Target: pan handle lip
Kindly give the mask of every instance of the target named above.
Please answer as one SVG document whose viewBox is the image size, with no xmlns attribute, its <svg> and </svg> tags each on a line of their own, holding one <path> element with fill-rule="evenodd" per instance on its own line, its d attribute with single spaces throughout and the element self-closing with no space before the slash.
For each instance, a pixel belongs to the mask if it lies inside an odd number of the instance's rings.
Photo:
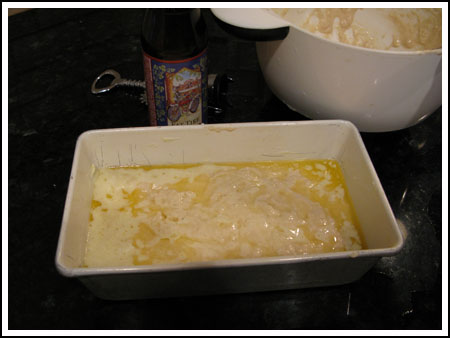
<svg viewBox="0 0 450 338">
<path fill-rule="evenodd" d="M 223 30 L 233 35 L 246 40 L 257 41 L 268 41 L 283 40 L 289 33 L 290 27 L 289 23 L 280 18 L 277 17 L 262 9 L 256 8 L 244 9 L 246 8 L 239 8 L 235 9 L 231 8 L 212 8 L 211 11 L 216 21 Z"/>
<path fill-rule="evenodd" d="M 259 29 L 243 28 L 231 25 L 224 22 L 216 18 L 216 20 L 221 28 L 230 34 L 242 39 L 246 40 L 262 42 L 265 41 L 271 41 L 282 40 L 286 38 L 289 33 L 289 27 L 285 27 L 270 29 Z"/>
</svg>

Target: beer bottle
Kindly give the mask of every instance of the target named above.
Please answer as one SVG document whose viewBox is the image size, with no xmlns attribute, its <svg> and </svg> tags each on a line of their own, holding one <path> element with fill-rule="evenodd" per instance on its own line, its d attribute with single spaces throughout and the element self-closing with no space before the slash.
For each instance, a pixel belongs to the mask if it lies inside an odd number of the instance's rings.
<svg viewBox="0 0 450 338">
<path fill-rule="evenodd" d="M 188 9 L 174 8 L 168 9 L 157 8 L 146 10 L 142 27 L 141 38 L 146 86 L 150 119 L 150 124 L 154 126 L 159 125 L 202 124 L 206 123 L 207 113 L 207 88 L 208 82 L 206 49 L 207 45 L 207 29 L 200 9 Z"/>
</svg>

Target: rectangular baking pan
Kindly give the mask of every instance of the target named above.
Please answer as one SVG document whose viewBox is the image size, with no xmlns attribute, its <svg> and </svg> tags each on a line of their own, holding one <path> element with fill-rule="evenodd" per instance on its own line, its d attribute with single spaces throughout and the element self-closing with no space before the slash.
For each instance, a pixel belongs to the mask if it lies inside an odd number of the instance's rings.
<svg viewBox="0 0 450 338">
<path fill-rule="evenodd" d="M 356 126 L 345 120 L 318 121 L 249 123 L 183 126 L 128 128 L 86 131 L 79 137 L 76 146 L 55 261 L 58 270 L 63 276 L 80 279 L 97 297 L 114 300 L 170 297 L 249 292 L 338 285 L 356 281 L 373 266 L 380 258 L 397 254 L 403 246 L 403 239 L 398 225 Z M 300 256 L 224 260 L 211 262 L 99 268 L 82 268 L 86 240 L 93 185 L 93 173 L 96 168 L 116 166 L 157 165 L 214 162 L 241 162 L 302 159 L 334 159 L 339 162 L 359 221 L 363 237 L 367 247 L 363 250 Z"/>
</svg>

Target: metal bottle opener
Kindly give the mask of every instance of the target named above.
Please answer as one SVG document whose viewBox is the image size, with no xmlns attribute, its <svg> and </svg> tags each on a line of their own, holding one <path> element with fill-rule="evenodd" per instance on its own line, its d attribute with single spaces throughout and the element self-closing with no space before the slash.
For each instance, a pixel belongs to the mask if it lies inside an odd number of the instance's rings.
<svg viewBox="0 0 450 338">
<path fill-rule="evenodd" d="M 91 85 L 91 94 L 99 94 L 107 92 L 118 86 L 131 87 L 135 87 L 144 89 L 140 99 L 143 104 L 148 104 L 146 92 L 145 91 L 146 85 L 145 81 L 125 79 L 116 71 L 112 69 L 107 69 L 98 76 Z M 221 113 L 226 107 L 231 105 L 227 98 L 228 83 L 235 81 L 232 78 L 225 74 L 208 74 L 208 91 L 212 93 L 213 106 L 208 105 L 208 109 L 212 109 L 216 113 Z M 113 77 L 112 81 L 107 86 L 99 88 L 97 84 L 103 77 L 109 75 Z"/>
</svg>

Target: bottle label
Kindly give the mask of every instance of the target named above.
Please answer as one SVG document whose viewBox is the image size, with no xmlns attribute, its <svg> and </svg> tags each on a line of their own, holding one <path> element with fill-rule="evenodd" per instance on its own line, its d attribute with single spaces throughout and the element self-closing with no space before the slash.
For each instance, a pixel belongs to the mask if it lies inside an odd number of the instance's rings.
<svg viewBox="0 0 450 338">
<path fill-rule="evenodd" d="M 150 116 L 150 121 L 151 125 L 182 125 L 206 123 L 207 105 L 207 58 L 205 49 L 202 53 L 189 59 L 173 61 L 161 60 L 153 57 L 143 52 L 143 58 L 146 83 L 148 104 Z"/>
</svg>

